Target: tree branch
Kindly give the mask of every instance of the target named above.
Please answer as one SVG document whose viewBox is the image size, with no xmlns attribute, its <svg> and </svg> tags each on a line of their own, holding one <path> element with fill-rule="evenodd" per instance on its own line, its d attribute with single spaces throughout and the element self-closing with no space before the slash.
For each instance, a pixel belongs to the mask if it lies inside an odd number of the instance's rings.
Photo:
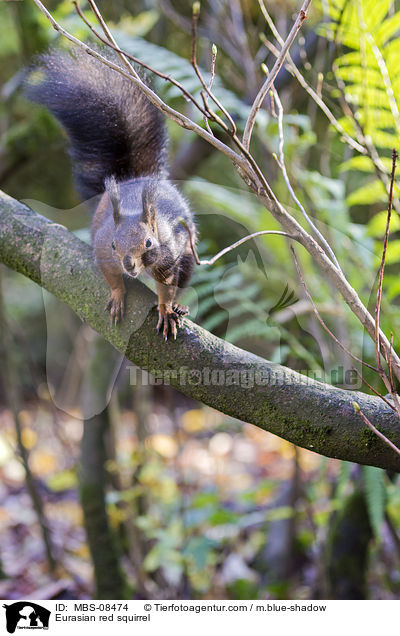
<svg viewBox="0 0 400 636">
<path fill-rule="evenodd" d="M 400 446 L 400 424 L 396 413 L 378 398 L 354 391 L 345 391 L 307 378 L 285 367 L 274 364 L 223 341 L 186 319 L 176 341 L 165 342 L 156 333 L 155 295 L 139 281 L 133 281 L 129 288 L 126 317 L 122 325 L 116 328 L 110 326 L 108 317 L 103 310 L 108 294 L 107 286 L 94 263 L 91 249 L 63 227 L 37 214 L 22 204 L 0 192 L 0 261 L 42 286 L 73 309 L 80 317 L 136 365 L 159 375 L 182 392 L 229 415 L 251 423 L 301 446 L 326 456 L 380 467 L 400 472 L 400 460 L 397 454 L 373 433 L 354 410 L 355 400 L 365 416 L 396 445 Z"/>
</svg>

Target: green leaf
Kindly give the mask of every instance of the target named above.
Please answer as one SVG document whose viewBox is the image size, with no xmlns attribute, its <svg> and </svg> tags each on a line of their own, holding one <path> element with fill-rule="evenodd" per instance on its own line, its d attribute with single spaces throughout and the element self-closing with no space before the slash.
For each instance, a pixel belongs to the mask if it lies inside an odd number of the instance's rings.
<svg viewBox="0 0 400 636">
<path fill-rule="evenodd" d="M 205 536 L 196 536 L 190 538 L 182 552 L 184 557 L 192 562 L 197 570 L 202 570 L 208 565 L 210 552 L 218 546 L 217 542 Z"/>
<path fill-rule="evenodd" d="M 197 508 L 201 508 L 207 506 L 214 505 L 218 505 L 219 501 L 218 494 L 215 492 L 203 492 L 198 494 L 193 498 L 192 505 Z"/>
<path fill-rule="evenodd" d="M 384 45 L 388 40 L 400 30 L 400 12 L 398 12 L 388 18 L 379 26 L 375 32 L 374 37 L 376 44 L 380 47 Z"/>
<path fill-rule="evenodd" d="M 366 126 L 365 131 L 373 140 L 375 146 L 379 148 L 384 148 L 390 150 L 400 147 L 400 141 L 399 137 L 395 134 L 378 129 L 374 127 Z M 388 174 L 390 174 L 391 168 L 391 160 L 386 157 L 379 157 L 384 164 L 387 169 Z"/>
<path fill-rule="evenodd" d="M 371 158 L 367 156 L 363 155 L 358 155 L 342 163 L 339 168 L 339 171 L 342 172 L 353 170 L 361 171 L 368 173 L 375 173 L 375 167 Z"/>
<path fill-rule="evenodd" d="M 54 491 L 59 492 L 70 489 L 76 489 L 78 482 L 77 478 L 76 471 L 72 469 L 67 469 L 56 474 L 50 477 L 47 481 L 47 486 Z"/>
<path fill-rule="evenodd" d="M 387 198 L 387 194 L 384 186 L 380 180 L 376 179 L 364 185 L 363 185 L 358 188 L 348 196 L 346 201 L 348 206 L 364 204 L 367 205 L 371 205 L 378 202 L 385 202 Z"/>
<path fill-rule="evenodd" d="M 265 516 L 266 520 L 270 522 L 274 521 L 278 521 L 290 518 L 294 516 L 295 512 L 292 506 L 281 506 L 267 511 Z"/>
<path fill-rule="evenodd" d="M 370 466 L 362 466 L 362 470 L 368 513 L 371 525 L 376 539 L 380 539 L 382 523 L 383 523 L 385 511 L 386 495 L 384 479 L 384 470 Z"/>
<path fill-rule="evenodd" d="M 387 296 L 388 302 L 400 295 L 400 278 L 396 275 L 391 276 L 386 274 L 384 280 L 384 288 Z"/>
<path fill-rule="evenodd" d="M 368 68 L 365 69 L 360 66 L 351 65 L 347 65 L 338 69 L 338 75 L 345 81 L 350 82 L 355 84 L 357 83 L 361 84 L 366 81 L 370 84 L 372 84 L 378 87 L 382 86 L 382 76 L 379 70 L 380 69 Z"/>
<path fill-rule="evenodd" d="M 219 509 L 212 514 L 209 519 L 209 523 L 213 526 L 223 525 L 230 524 L 235 524 L 239 521 L 239 516 L 238 514 L 225 509 Z"/>
<path fill-rule="evenodd" d="M 144 37 L 155 25 L 158 22 L 160 15 L 158 11 L 152 9 L 150 10 L 141 12 L 134 16 L 128 15 L 123 16 L 119 21 L 118 28 L 121 28 L 124 32 L 132 37 Z"/>
<path fill-rule="evenodd" d="M 386 264 L 391 264 L 396 263 L 400 261 L 400 239 L 397 239 L 389 241 L 386 254 Z"/>
<path fill-rule="evenodd" d="M 387 211 L 385 210 L 375 215 L 368 223 L 368 230 L 367 232 L 369 236 L 379 237 L 383 237 L 385 233 L 387 220 Z M 391 218 L 390 227 L 390 232 L 392 232 L 400 230 L 400 217 L 396 214 L 392 214 Z"/>
</svg>

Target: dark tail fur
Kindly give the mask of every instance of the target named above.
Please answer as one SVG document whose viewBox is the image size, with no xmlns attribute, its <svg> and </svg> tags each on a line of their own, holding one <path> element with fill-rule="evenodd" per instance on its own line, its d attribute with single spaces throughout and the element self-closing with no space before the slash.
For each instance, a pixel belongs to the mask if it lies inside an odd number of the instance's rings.
<svg viewBox="0 0 400 636">
<path fill-rule="evenodd" d="M 118 73 L 84 52 L 78 51 L 71 53 L 53 51 L 40 57 L 27 82 L 26 94 L 30 99 L 46 106 L 66 129 L 70 140 L 70 155 L 73 161 L 74 173 L 79 191 L 84 198 L 89 198 L 104 191 L 104 178 L 114 175 L 119 182 L 133 177 L 164 174 L 166 139 L 162 115 L 148 100 L 141 91 L 128 80 Z M 112 54 L 106 53 L 107 58 L 114 60 Z"/>
</svg>

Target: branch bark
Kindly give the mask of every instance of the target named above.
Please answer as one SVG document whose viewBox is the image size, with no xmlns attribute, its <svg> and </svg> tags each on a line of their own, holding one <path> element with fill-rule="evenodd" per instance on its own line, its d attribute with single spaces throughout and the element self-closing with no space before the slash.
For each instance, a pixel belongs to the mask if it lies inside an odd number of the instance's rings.
<svg viewBox="0 0 400 636">
<path fill-rule="evenodd" d="M 353 401 L 357 402 L 367 418 L 396 445 L 400 446 L 400 423 L 396 414 L 379 398 L 354 391 L 347 391 L 311 380 L 287 368 L 272 363 L 223 341 L 186 319 L 176 341 L 164 342 L 156 333 L 156 296 L 139 281 L 133 281 L 129 288 L 126 317 L 121 327 L 113 328 L 103 310 L 108 294 L 106 285 L 94 263 L 90 246 L 83 243 L 63 226 L 51 222 L 0 191 L 0 261 L 34 281 L 63 301 L 132 362 L 144 369 L 169 376 L 170 383 L 182 392 L 225 413 L 271 432 L 298 445 L 323 455 L 400 472 L 400 457 L 370 430 L 354 410 Z M 256 380 L 255 386 L 249 388 L 244 378 L 249 372 Z M 226 382 L 218 382 L 223 371 Z"/>
</svg>

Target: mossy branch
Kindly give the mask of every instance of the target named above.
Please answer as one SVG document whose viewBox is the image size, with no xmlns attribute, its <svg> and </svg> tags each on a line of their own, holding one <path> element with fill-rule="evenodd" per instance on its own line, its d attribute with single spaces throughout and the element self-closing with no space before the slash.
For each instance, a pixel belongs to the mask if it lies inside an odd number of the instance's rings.
<svg viewBox="0 0 400 636">
<path fill-rule="evenodd" d="M 354 410 L 353 401 L 357 402 L 367 418 L 396 445 L 400 447 L 400 423 L 397 415 L 380 398 L 355 391 L 347 391 L 314 381 L 280 365 L 274 364 L 221 340 L 187 319 L 176 340 L 166 342 L 156 334 L 156 296 L 139 281 L 132 281 L 128 293 L 126 317 L 122 325 L 116 328 L 111 327 L 104 308 L 108 295 L 107 287 L 93 260 L 91 248 L 63 227 L 37 214 L 21 203 L 0 192 L 0 261 L 39 284 L 65 303 L 131 361 L 141 368 L 169 376 L 167 381 L 182 392 L 225 413 L 269 431 L 300 446 L 326 456 L 375 466 L 400 472 L 400 457 L 372 432 Z M 254 386 L 241 380 L 248 373 L 257 380 Z M 219 372 L 225 373 L 225 382 L 218 382 Z"/>
</svg>

